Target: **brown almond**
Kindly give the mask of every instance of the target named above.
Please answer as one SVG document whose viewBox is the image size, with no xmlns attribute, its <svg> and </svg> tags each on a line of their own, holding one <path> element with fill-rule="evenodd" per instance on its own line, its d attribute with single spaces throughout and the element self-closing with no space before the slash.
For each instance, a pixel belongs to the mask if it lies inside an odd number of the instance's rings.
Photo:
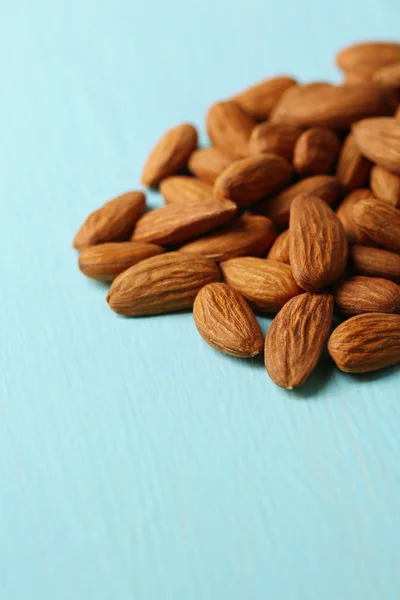
<svg viewBox="0 0 400 600">
<path fill-rule="evenodd" d="M 328 129 L 320 127 L 314 127 L 301 134 L 296 143 L 294 151 L 293 161 L 293 165 L 296 170 L 302 177 L 323 174 L 328 174 L 332 171 L 337 159 L 340 148 L 340 143 L 339 139 L 335 133 Z"/>
<path fill-rule="evenodd" d="M 337 327 L 333 332 L 328 343 L 328 351 L 339 369 L 345 372 L 356 373 L 370 372 L 394 365 L 400 362 L 400 315 L 377 313 L 367 313 L 350 318 Z"/>
<path fill-rule="evenodd" d="M 366 186 L 372 165 L 370 161 L 362 155 L 357 146 L 354 137 L 352 133 L 349 133 L 345 140 L 340 153 L 336 172 L 336 176 L 341 183 L 346 193 L 362 187 Z"/>
<path fill-rule="evenodd" d="M 147 242 L 170 246 L 180 244 L 215 228 L 233 218 L 236 213 L 236 205 L 228 200 L 215 200 L 200 202 L 173 203 L 146 213 L 137 223 L 132 236 L 133 241 Z"/>
<path fill-rule="evenodd" d="M 375 71 L 372 78 L 374 82 L 380 85 L 391 88 L 400 88 L 400 55 L 399 57 L 399 62 L 393 63 L 393 64 L 382 67 Z"/>
<path fill-rule="evenodd" d="M 306 194 L 302 194 L 294 199 L 291 207 L 290 218 L 290 240 L 289 245 L 290 262 L 294 277 L 299 286 L 308 291 L 317 291 L 336 281 L 343 273 L 346 267 L 348 249 L 347 239 L 342 224 L 330 207 L 322 200 L 317 197 Z"/>
<path fill-rule="evenodd" d="M 118 243 L 108 243 L 100 244 L 83 249 L 79 256 L 78 264 L 81 271 L 90 278 L 102 281 L 111 281 L 122 272 L 141 261 L 146 259 L 163 253 L 164 249 L 158 245 L 132 242 L 120 242 Z"/>
<path fill-rule="evenodd" d="M 191 308 L 195 298 L 200 289 L 210 283 L 220 281 L 220 272 L 217 265 L 207 258 L 175 252 L 171 252 L 144 260 L 120 274 L 112 283 L 107 299 L 111 309 L 120 314 L 127 316 L 136 316 L 167 313 Z"/>
<path fill-rule="evenodd" d="M 286 264 L 290 264 L 289 251 L 289 228 L 280 234 L 273 243 L 267 256 L 267 259 L 276 261 L 281 262 Z"/>
<path fill-rule="evenodd" d="M 193 253 L 205 256 L 217 262 L 223 261 L 240 256 L 261 256 L 265 253 L 277 236 L 277 232 L 273 223 L 266 217 L 255 215 L 244 215 L 239 218 L 181 247 L 180 251 L 186 253 Z"/>
<path fill-rule="evenodd" d="M 353 212 L 353 217 L 357 227 L 367 237 L 388 250 L 392 250 L 400 253 L 400 211 L 383 201 L 372 199 L 364 199 L 354 205 Z"/>
<path fill-rule="evenodd" d="M 377 198 L 388 202 L 397 208 L 400 206 L 400 176 L 393 173 L 382 167 L 376 165 L 371 169 L 370 180 L 371 188 Z"/>
<path fill-rule="evenodd" d="M 395 173 L 400 174 L 400 120 L 393 118 L 386 117 L 365 119 L 354 125 L 352 129 L 356 143 L 361 153 L 375 163 Z"/>
<path fill-rule="evenodd" d="M 251 117 L 240 108 L 238 104 L 232 101 L 214 103 L 209 110 L 206 117 L 206 128 L 210 139 L 213 145 L 225 154 L 234 158 L 239 158 L 246 155 L 248 151 L 248 141 L 252 131 L 256 123 Z"/>
<path fill-rule="evenodd" d="M 220 173 L 232 162 L 232 158 L 224 154 L 216 148 L 210 147 L 212 148 L 201 148 L 194 151 L 190 156 L 188 162 L 188 168 L 196 177 L 212 185 Z"/>
<path fill-rule="evenodd" d="M 373 68 L 377 69 L 384 66 L 391 64 L 400 60 L 400 44 L 395 42 L 383 42 L 378 41 L 374 42 L 363 42 L 351 45 L 340 51 L 336 56 L 336 64 L 344 71 L 367 68 Z"/>
<path fill-rule="evenodd" d="M 184 167 L 190 155 L 197 146 L 197 132 L 194 126 L 190 124 L 185 123 L 168 130 L 157 143 L 151 152 L 145 164 L 142 174 L 142 183 L 147 186 L 153 186 L 157 184 L 165 177 L 176 174 L 180 169 Z"/>
<path fill-rule="evenodd" d="M 276 384 L 285 389 L 293 389 L 304 383 L 316 366 L 318 362 L 330 330 L 333 311 L 333 297 L 329 294 L 317 294 L 305 293 L 289 300 L 274 319 L 267 333 L 265 341 L 265 365 L 269 375 Z"/>
<path fill-rule="evenodd" d="M 73 247 L 79 250 L 98 244 L 108 242 L 114 242 L 126 240 L 132 232 L 135 225 L 138 220 L 143 214 L 145 210 L 145 196 L 142 192 L 132 191 L 117 197 L 109 201 L 88 216 L 75 236 L 73 243 Z"/>
<path fill-rule="evenodd" d="M 243 295 L 253 308 L 261 312 L 277 312 L 291 298 L 300 293 L 299 288 L 294 279 L 289 265 L 266 259 L 249 257 L 232 258 L 220 264 L 225 281 Z"/>
<path fill-rule="evenodd" d="M 196 178 L 187 176 L 181 176 L 176 176 L 167 177 L 160 184 L 160 192 L 167 204 L 192 201 L 210 201 L 213 195 L 212 186 Z"/>
<path fill-rule="evenodd" d="M 200 334 L 209 345 L 222 352 L 235 357 L 250 358 L 260 353 L 263 349 L 264 339 L 261 329 L 254 314 L 242 295 L 229 286 L 223 283 L 212 283 L 203 287 L 196 297 L 193 308 L 194 321 Z"/>
<path fill-rule="evenodd" d="M 254 119 L 260 121 L 267 119 L 271 111 L 284 92 L 289 88 L 297 84 L 296 80 L 291 77 L 285 76 L 278 76 L 260 82 L 248 88 L 235 96 L 233 99 L 240 107 L 240 108 Z"/>
<path fill-rule="evenodd" d="M 400 106 L 399 104 L 394 115 L 394 118 L 399 119 L 400 119 Z"/>
<path fill-rule="evenodd" d="M 241 159 L 234 162 L 224 170 L 216 180 L 213 187 L 214 195 L 219 198 L 228 198 L 235 202 L 240 207 L 245 207 L 266 196 L 280 189 L 290 180 L 292 173 L 292 167 L 286 160 L 281 157 L 270 154 L 261 154 Z"/>
<path fill-rule="evenodd" d="M 297 126 L 289 125 L 283 123 L 279 124 L 273 124 L 267 121 L 256 126 L 253 130 L 249 140 L 249 154 L 271 153 L 282 157 L 292 163 L 294 148 L 296 143 L 303 130 Z"/>
<path fill-rule="evenodd" d="M 349 250 L 349 255 L 354 269 L 356 273 L 372 277 L 380 277 L 400 284 L 400 255 L 394 252 L 379 248 L 374 248 L 361 245 L 354 245 Z"/>
<path fill-rule="evenodd" d="M 376 69 L 375 65 L 369 66 L 354 68 L 345 72 L 344 84 L 357 85 L 371 84 Z"/>
<path fill-rule="evenodd" d="M 400 313 L 400 287 L 394 282 L 382 278 L 357 275 L 337 284 L 334 289 L 334 296 L 336 305 L 341 312 L 348 315 L 354 315 L 369 312 L 396 313 Z"/>
<path fill-rule="evenodd" d="M 373 193 L 368 189 L 358 189 L 351 192 L 346 196 L 337 209 L 336 214 L 343 226 L 349 244 L 363 244 L 370 245 L 371 240 L 364 234 L 358 228 L 353 217 L 353 207 L 362 200 L 367 199 L 374 199 Z"/>
</svg>

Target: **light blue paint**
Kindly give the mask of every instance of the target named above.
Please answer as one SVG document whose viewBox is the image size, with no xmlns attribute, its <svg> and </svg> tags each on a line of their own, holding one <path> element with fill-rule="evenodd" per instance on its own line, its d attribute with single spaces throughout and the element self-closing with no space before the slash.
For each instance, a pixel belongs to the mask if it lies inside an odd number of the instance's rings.
<svg viewBox="0 0 400 600">
<path fill-rule="evenodd" d="M 1 113 L 0 180 L 1 333 L 0 352 L 0 596 L 2 600 L 110 600 L 398 600 L 400 592 L 399 376 L 395 370 L 364 378 L 342 376 L 330 369 L 324 378 L 314 378 L 300 392 L 289 394 L 271 384 L 262 366 L 224 357 L 206 346 L 196 332 L 190 314 L 138 320 L 119 319 L 105 304 L 105 287 L 86 280 L 77 269 L 71 238 L 85 215 L 113 195 L 137 186 L 144 157 L 164 128 L 186 119 L 201 127 L 207 105 L 267 75 L 287 71 L 304 79 L 339 78 L 331 59 L 337 48 L 359 38 L 398 36 L 399 10 L 398 0 L 340 0 L 332 2 L 174 0 L 138 2 L 126 0 L 21 0 L 1 5 L 0 33 Z"/>
</svg>

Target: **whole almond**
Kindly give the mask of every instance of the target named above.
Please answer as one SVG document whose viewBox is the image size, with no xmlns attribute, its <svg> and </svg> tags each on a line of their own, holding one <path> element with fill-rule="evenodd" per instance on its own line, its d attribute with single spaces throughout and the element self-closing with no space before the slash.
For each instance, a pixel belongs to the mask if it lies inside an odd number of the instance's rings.
<svg viewBox="0 0 400 600">
<path fill-rule="evenodd" d="M 165 177 L 176 174 L 186 163 L 190 155 L 197 146 L 197 132 L 193 125 L 184 123 L 177 126 L 167 131 L 158 142 L 150 154 L 145 164 L 142 174 L 142 183 L 147 186 L 153 186 L 157 184 Z"/>
<path fill-rule="evenodd" d="M 387 87 L 396 88 L 400 88 L 400 55 L 399 57 L 399 62 L 394 63 L 380 68 L 376 70 L 373 76 L 373 81 L 378 84 Z"/>
<path fill-rule="evenodd" d="M 242 358 L 251 358 L 262 351 L 264 342 L 263 334 L 254 314 L 242 295 L 229 286 L 223 283 L 212 283 L 203 287 L 196 297 L 193 308 L 194 321 L 200 334 L 207 343 L 214 348 L 229 355 Z"/>
<path fill-rule="evenodd" d="M 108 243 L 100 244 L 83 249 L 79 256 L 78 264 L 81 271 L 87 276 L 94 279 L 102 281 L 111 281 L 122 272 L 141 261 L 146 259 L 163 253 L 164 249 L 158 245 L 132 242 L 121 242 L 117 243 Z"/>
<path fill-rule="evenodd" d="M 249 302 L 252 307 L 261 312 L 277 312 L 291 298 L 299 294 L 300 290 L 293 277 L 290 266 L 279 262 L 260 258 L 245 257 L 231 259 L 220 264 L 225 281 L 243 295 Z"/>
<path fill-rule="evenodd" d="M 132 236 L 133 241 L 147 242 L 170 246 L 180 244 L 215 228 L 234 217 L 236 213 L 236 205 L 228 200 L 212 200 L 199 202 L 174 203 L 148 212 L 138 221 Z"/>
<path fill-rule="evenodd" d="M 267 119 L 271 111 L 284 92 L 289 88 L 296 85 L 296 80 L 291 77 L 285 76 L 278 76 L 260 82 L 248 88 L 235 96 L 233 99 L 240 107 L 240 108 L 254 119 L 261 121 Z"/>
<path fill-rule="evenodd" d="M 127 316 L 137 316 L 166 313 L 191 308 L 195 298 L 200 289 L 210 283 L 220 281 L 220 272 L 217 265 L 208 259 L 193 255 L 189 256 L 176 252 L 171 252 L 144 260 L 120 274 L 113 282 L 107 297 L 107 301 L 111 309 L 120 314 Z"/>
<path fill-rule="evenodd" d="M 181 247 L 180 251 L 186 253 L 192 253 L 205 256 L 218 262 L 224 261 L 239 256 L 261 256 L 265 253 L 277 236 L 277 232 L 273 223 L 266 217 L 255 215 L 244 215 L 239 218 Z"/>
<path fill-rule="evenodd" d="M 339 219 L 329 206 L 322 200 L 315 196 L 303 194 L 294 199 L 291 207 L 290 220 L 290 262 L 294 277 L 299 286 L 308 291 L 317 291 L 336 281 L 344 272 L 347 262 L 348 245 L 346 235 Z"/>
<path fill-rule="evenodd" d="M 372 199 L 364 199 L 354 205 L 353 212 L 353 217 L 357 227 L 367 237 L 388 250 L 392 250 L 400 253 L 400 211 L 383 201 Z"/>
<path fill-rule="evenodd" d="M 353 207 L 362 200 L 367 199 L 374 199 L 373 193 L 368 189 L 358 189 L 351 192 L 346 196 L 337 209 L 336 213 L 343 226 L 349 244 L 363 244 L 370 245 L 371 239 L 360 231 L 353 217 Z"/>
<path fill-rule="evenodd" d="M 126 240 L 132 232 L 136 223 L 145 211 L 145 196 L 142 192 L 132 191 L 117 197 L 109 201 L 88 216 L 75 236 L 73 242 L 73 247 L 79 250 L 98 244 L 108 242 L 114 242 Z"/>
<path fill-rule="evenodd" d="M 337 327 L 333 332 L 328 343 L 328 350 L 333 360 L 341 371 L 353 373 L 361 373 L 373 371 L 394 365 L 400 362 L 400 315 L 377 313 L 367 313 L 350 318 Z"/>
<path fill-rule="evenodd" d="M 225 154 L 234 158 L 238 158 L 246 155 L 248 151 L 248 141 L 252 131 L 256 123 L 251 117 L 240 108 L 238 104 L 232 101 L 216 103 L 212 105 L 207 114 L 206 121 L 206 128 L 210 139 L 213 145 Z"/>
<path fill-rule="evenodd" d="M 275 192 L 283 187 L 290 180 L 292 173 L 292 167 L 286 160 L 279 156 L 271 154 L 261 154 L 241 159 L 234 162 L 223 171 L 215 181 L 213 189 L 215 196 L 221 198 L 228 198 L 235 202 L 239 207 L 244 207 L 249 205 L 269 194 Z"/>
<path fill-rule="evenodd" d="M 361 245 L 354 245 L 349 250 L 349 255 L 354 269 L 356 273 L 373 277 L 381 277 L 385 279 L 400 283 L 400 254 L 379 248 L 374 248 Z"/>
<path fill-rule="evenodd" d="M 333 297 L 329 294 L 317 294 L 305 293 L 289 300 L 274 319 L 267 333 L 265 341 L 265 365 L 269 375 L 274 382 L 282 388 L 291 389 L 298 387 L 305 382 L 317 364 L 330 331 L 333 311 Z"/>
<path fill-rule="evenodd" d="M 376 70 L 375 64 L 374 66 L 367 65 L 369 66 L 356 67 L 346 71 L 343 84 L 358 85 L 370 84 L 373 80 L 373 76 Z"/>
<path fill-rule="evenodd" d="M 371 188 L 377 198 L 388 202 L 397 208 L 400 206 L 400 176 L 393 173 L 382 167 L 376 165 L 371 169 L 370 180 Z"/>
<path fill-rule="evenodd" d="M 188 168 L 196 177 L 212 185 L 220 173 L 232 162 L 232 158 L 224 154 L 216 148 L 210 147 L 212 148 L 203 148 L 195 150 L 190 156 L 188 162 Z"/>
<path fill-rule="evenodd" d="M 362 155 L 357 146 L 354 137 L 352 133 L 349 133 L 345 140 L 340 153 L 336 172 L 336 176 L 341 183 L 346 193 L 362 187 L 366 186 L 372 165 L 370 161 Z"/>
<path fill-rule="evenodd" d="M 279 124 L 273 124 L 267 121 L 256 126 L 253 130 L 249 142 L 249 154 L 271 153 L 282 157 L 292 163 L 294 148 L 296 143 L 303 130 L 297 126 L 289 125 L 283 123 Z"/>
<path fill-rule="evenodd" d="M 361 153 L 375 163 L 395 173 L 400 174 L 400 120 L 393 118 L 386 117 L 365 119 L 354 125 L 352 129 L 356 143 Z"/>
<path fill-rule="evenodd" d="M 391 64 L 400 60 L 400 44 L 396 42 L 383 42 L 377 41 L 375 42 L 364 42 L 351 45 L 341 50 L 336 56 L 336 63 L 342 70 L 347 71 L 353 69 L 373 68 L 377 69 L 380 67 Z"/>
<path fill-rule="evenodd" d="M 276 261 L 281 262 L 286 264 L 290 264 L 289 251 L 289 228 L 280 234 L 273 243 L 267 256 L 267 259 Z"/>
<path fill-rule="evenodd" d="M 326 128 L 318 127 L 314 127 L 301 134 L 296 143 L 294 151 L 293 161 L 293 165 L 296 171 L 302 176 L 307 176 L 323 174 L 329 174 L 332 170 L 336 162 L 340 148 L 340 141 L 336 134 L 332 131 Z"/>
<path fill-rule="evenodd" d="M 163 180 L 160 184 L 160 192 L 167 204 L 170 204 L 179 202 L 198 201 L 211 201 L 213 194 L 212 186 L 196 178 L 187 176 L 171 176 Z"/>
<path fill-rule="evenodd" d="M 334 293 L 335 303 L 341 312 L 348 315 L 354 315 L 369 312 L 396 313 L 400 313 L 400 288 L 396 283 L 382 278 L 357 275 L 350 278 L 337 284 L 334 289 Z"/>
</svg>

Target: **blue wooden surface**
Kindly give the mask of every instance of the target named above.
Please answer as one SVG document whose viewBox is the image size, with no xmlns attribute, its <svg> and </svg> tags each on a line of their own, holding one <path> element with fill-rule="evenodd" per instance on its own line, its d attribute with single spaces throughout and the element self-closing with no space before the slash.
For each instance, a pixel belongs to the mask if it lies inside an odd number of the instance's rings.
<svg viewBox="0 0 400 600">
<path fill-rule="evenodd" d="M 271 0 L 190 1 L 21 0 L 1 3 L 1 34 L 0 259 L 1 263 L 0 422 L 0 596 L 2 600 L 223 600 L 398 600 L 400 592 L 399 374 L 393 369 L 381 375 L 344 377 L 325 362 L 325 369 L 300 391 L 290 394 L 273 386 L 261 365 L 224 357 L 206 346 L 195 330 L 190 314 L 138 320 L 120 319 L 106 307 L 105 286 L 88 281 L 79 273 L 70 240 L 86 214 L 112 196 L 137 186 L 144 157 L 162 130 L 178 122 L 189 119 L 202 129 L 204 112 L 210 104 L 267 75 L 286 71 L 304 79 L 339 78 L 331 58 L 338 47 L 361 38 L 398 36 L 399 10 L 398 0 L 341 0 L 334 2 Z"/>
</svg>

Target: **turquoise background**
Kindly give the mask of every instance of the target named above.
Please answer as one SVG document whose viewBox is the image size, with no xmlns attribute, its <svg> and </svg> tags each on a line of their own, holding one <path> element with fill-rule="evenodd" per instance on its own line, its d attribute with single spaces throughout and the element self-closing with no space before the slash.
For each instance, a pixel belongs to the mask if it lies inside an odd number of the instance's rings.
<svg viewBox="0 0 400 600">
<path fill-rule="evenodd" d="M 320 371 L 302 390 L 291 394 L 276 388 L 268 378 L 261 363 L 236 360 L 212 351 L 197 334 L 190 314 L 127 321 L 110 312 L 105 301 L 106 287 L 83 278 L 77 268 L 71 238 L 86 215 L 112 196 L 138 186 L 143 160 L 159 134 L 175 123 L 190 119 L 203 130 L 203 115 L 210 104 L 263 77 L 285 71 L 304 79 L 339 79 L 332 58 L 338 47 L 362 38 L 397 38 L 400 12 L 398 0 L 288 1 L 136 0 L 2 0 L 1 6 L 0 282 L 0 596 L 2 600 L 398 600 L 400 593 L 400 547 L 399 374 L 394 370 L 363 377 L 340 375 L 326 359 Z M 153 194 L 150 205 L 160 202 Z"/>
</svg>

